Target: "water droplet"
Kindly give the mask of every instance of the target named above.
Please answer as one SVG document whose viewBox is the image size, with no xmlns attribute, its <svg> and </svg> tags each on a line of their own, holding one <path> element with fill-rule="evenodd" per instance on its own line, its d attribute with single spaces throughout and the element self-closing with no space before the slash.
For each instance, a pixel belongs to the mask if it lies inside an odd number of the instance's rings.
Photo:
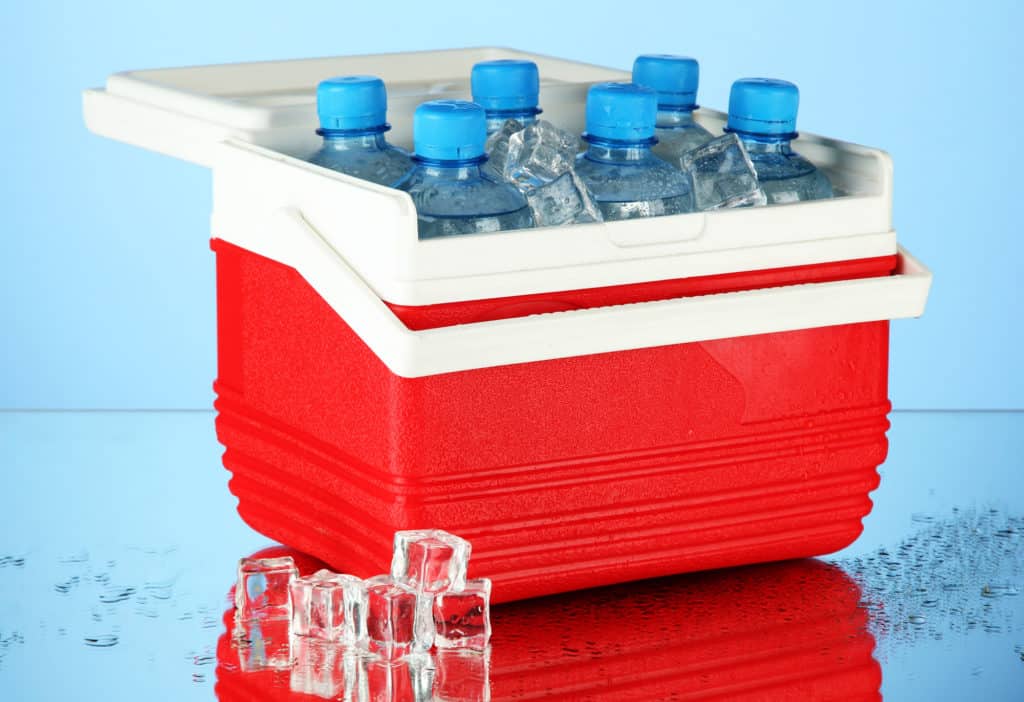
<svg viewBox="0 0 1024 702">
<path fill-rule="evenodd" d="M 102 634 L 104 635 L 88 636 L 84 638 L 84 642 L 87 646 L 105 648 L 115 646 L 119 640 L 117 636 L 112 634 Z"/>
</svg>

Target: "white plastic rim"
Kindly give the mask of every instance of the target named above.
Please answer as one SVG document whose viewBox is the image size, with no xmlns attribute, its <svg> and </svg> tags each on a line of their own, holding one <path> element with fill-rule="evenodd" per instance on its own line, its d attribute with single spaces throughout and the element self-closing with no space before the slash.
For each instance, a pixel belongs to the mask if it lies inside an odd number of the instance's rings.
<svg viewBox="0 0 1024 702">
<path fill-rule="evenodd" d="M 231 140 L 220 146 L 214 159 L 214 191 L 213 236 L 282 262 L 289 254 L 290 238 L 262 226 L 279 209 L 296 208 L 362 277 L 381 299 L 393 304 L 414 306 L 582 289 L 895 255 L 897 235 L 891 229 L 887 196 L 868 196 L 610 222 L 418 240 L 415 209 L 408 194 L 333 172 L 255 145 Z M 891 167 L 886 156 L 868 153 L 861 158 L 874 164 L 888 182 Z"/>
<path fill-rule="evenodd" d="M 293 245 L 279 261 L 296 269 L 395 375 L 412 378 L 490 367 L 625 350 L 844 324 L 913 317 L 923 314 L 932 278 L 930 271 L 901 248 L 899 271 L 891 276 L 824 283 L 816 283 L 536 315 L 417 331 L 408 329 L 331 245 L 294 209 L 282 209 L 265 222 L 267 227 L 287 237 Z"/>
<path fill-rule="evenodd" d="M 261 226 L 277 210 L 296 207 L 381 299 L 397 305 L 418 306 L 815 264 L 895 255 L 898 247 L 891 223 L 892 165 L 888 155 L 878 150 L 803 133 L 796 148 L 822 167 L 840 189 L 852 195 L 831 200 L 597 224 L 503 232 L 419 241 L 414 209 L 407 195 L 316 167 L 301 159 L 316 147 L 315 85 L 319 79 L 343 73 L 376 73 L 389 87 L 389 139 L 408 147 L 413 109 L 420 101 L 438 97 L 469 97 L 468 77 L 474 61 L 507 57 L 533 59 L 540 68 L 542 116 L 569 130 L 581 131 L 586 91 L 593 82 L 628 79 L 626 71 L 500 48 L 470 49 L 205 66 L 128 72 L 111 75 L 105 88 L 85 91 L 84 112 L 89 127 L 100 134 L 214 168 L 213 235 L 279 261 L 289 257 L 288 241 Z M 701 108 L 695 118 L 714 132 L 722 130 L 723 114 Z"/>
</svg>

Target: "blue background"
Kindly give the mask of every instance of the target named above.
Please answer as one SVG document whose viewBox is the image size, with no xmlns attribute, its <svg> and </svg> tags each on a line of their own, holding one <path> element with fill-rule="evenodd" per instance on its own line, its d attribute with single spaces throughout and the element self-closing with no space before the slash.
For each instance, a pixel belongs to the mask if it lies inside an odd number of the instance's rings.
<svg viewBox="0 0 1024 702">
<path fill-rule="evenodd" d="M 0 127 L 5 142 L 0 205 L 5 224 L 0 253 L 0 314 L 5 362 L 0 372 L 0 408 L 207 408 L 211 404 L 215 361 L 213 256 L 207 247 L 211 176 L 203 169 L 90 135 L 82 124 L 80 92 L 122 69 L 483 45 L 504 45 L 623 68 L 640 52 L 688 53 L 702 61 L 701 103 L 724 107 L 730 80 L 745 75 L 782 76 L 801 85 L 800 128 L 888 149 L 896 164 L 895 224 L 902 243 L 934 269 L 936 280 L 925 318 L 894 324 L 891 395 L 898 408 L 1021 408 L 1024 385 L 1018 363 L 1021 320 L 1018 264 L 1024 249 L 1015 213 L 1022 148 L 1012 121 L 1024 112 L 1020 76 L 1024 51 L 1017 35 L 1024 10 L 1010 3 L 906 4 L 888 2 L 828 3 L 589 3 L 581 13 L 576 3 L 415 3 L 383 13 L 379 4 L 230 2 L 120 3 L 99 0 L 88 3 L 2 3 L 0 23 L 7 31 L 0 47 L 0 77 L 6 96 Z"/>
</svg>

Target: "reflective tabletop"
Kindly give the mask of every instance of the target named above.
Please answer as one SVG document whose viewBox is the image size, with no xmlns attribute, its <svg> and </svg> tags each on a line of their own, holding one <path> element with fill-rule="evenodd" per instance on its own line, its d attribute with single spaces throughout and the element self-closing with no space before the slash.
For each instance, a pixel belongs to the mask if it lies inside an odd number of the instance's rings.
<svg viewBox="0 0 1024 702">
<path fill-rule="evenodd" d="M 0 692 L 5 700 L 160 700 L 409 699 L 493 699 L 883 699 L 1024 699 L 1024 496 L 1019 476 L 1024 450 L 1024 413 L 893 413 L 890 452 L 864 533 L 854 545 L 829 557 L 678 576 L 494 606 L 492 647 L 486 656 L 445 654 L 385 667 L 335 651 L 308 651 L 298 656 L 317 665 L 268 666 L 238 645 L 230 597 L 237 561 L 270 545 L 237 517 L 221 463 L 211 412 L 0 412 L 6 518 L 0 531 Z M 267 646 L 283 638 L 263 631 Z"/>
</svg>

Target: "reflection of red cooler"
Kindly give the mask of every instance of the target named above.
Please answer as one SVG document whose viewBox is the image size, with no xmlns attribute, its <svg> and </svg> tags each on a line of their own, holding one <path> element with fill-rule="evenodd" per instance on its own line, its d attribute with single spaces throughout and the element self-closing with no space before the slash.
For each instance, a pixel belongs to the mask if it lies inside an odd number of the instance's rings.
<svg viewBox="0 0 1024 702">
<path fill-rule="evenodd" d="M 891 163 L 880 151 L 810 136 L 801 137 L 796 148 L 823 167 L 845 197 L 827 201 L 620 222 L 418 241 L 414 208 L 406 194 L 352 179 L 283 155 L 315 147 L 313 89 L 319 78 L 344 73 L 377 73 L 389 83 L 394 142 L 408 146 L 412 109 L 427 96 L 467 97 L 469 68 L 478 59 L 526 55 L 502 50 L 470 50 L 137 72 L 110 77 L 106 89 L 86 92 L 86 118 L 96 132 L 210 165 L 214 172 L 213 247 L 217 254 L 219 361 L 217 427 L 242 517 L 257 530 L 364 577 L 387 569 L 394 530 L 437 526 L 473 542 L 472 576 L 493 577 L 496 602 L 676 572 L 831 552 L 857 538 L 886 448 L 888 320 L 922 314 L 931 274 L 897 245 L 891 226 Z M 581 129 L 586 85 L 627 73 L 534 56 L 541 70 L 544 116 L 569 129 Z M 697 121 L 718 132 L 723 115 L 701 110 Z"/>
<path fill-rule="evenodd" d="M 493 634 L 488 672 L 480 661 L 463 671 L 436 656 L 438 686 L 482 690 L 484 673 L 489 679 L 490 699 L 615 700 L 880 700 L 881 670 L 873 658 L 874 640 L 868 629 L 868 613 L 860 607 L 861 589 L 839 568 L 816 560 L 799 561 L 667 578 L 503 605 L 492 609 Z M 226 631 L 217 646 L 217 695 L 219 700 L 294 700 L 310 698 L 290 692 L 292 671 L 244 671 L 237 647 L 230 645 L 236 627 L 231 609 L 224 616 Z M 301 571 L 316 569 L 295 553 Z M 330 670 L 315 673 L 329 689 Z M 483 695 L 465 694 L 457 699 L 488 699 Z M 368 698 L 377 699 L 378 690 L 370 683 Z M 299 650 L 297 667 L 308 665 Z"/>
</svg>

